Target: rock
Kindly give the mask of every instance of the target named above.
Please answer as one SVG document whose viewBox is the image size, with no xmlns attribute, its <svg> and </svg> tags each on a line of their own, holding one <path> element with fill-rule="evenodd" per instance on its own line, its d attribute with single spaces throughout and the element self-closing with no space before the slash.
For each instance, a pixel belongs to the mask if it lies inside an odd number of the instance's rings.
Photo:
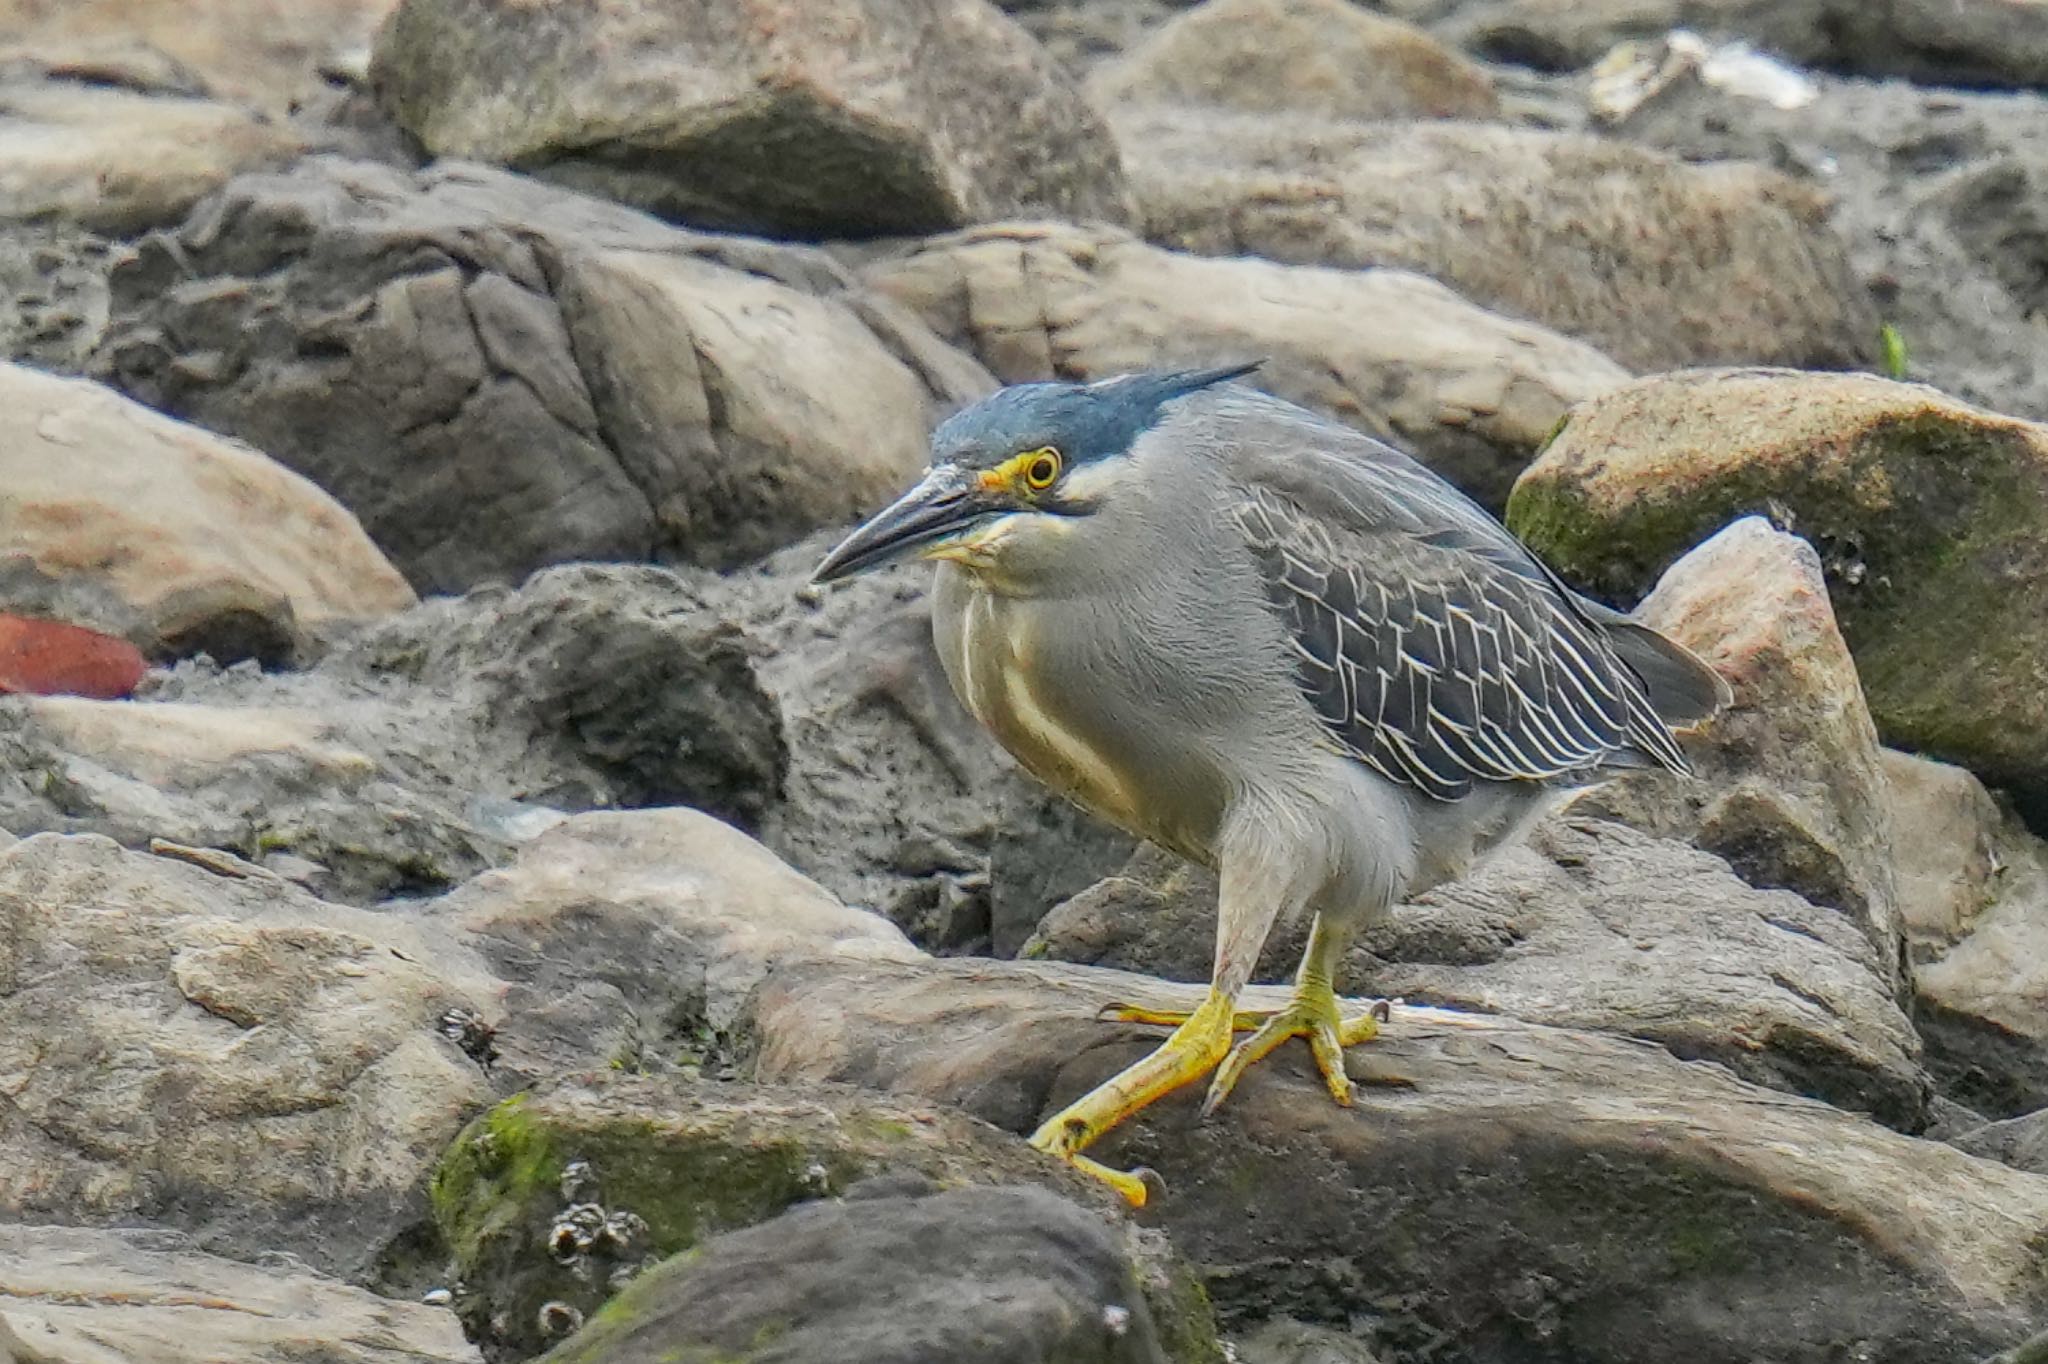
<svg viewBox="0 0 2048 1364">
<path fill-rule="evenodd" d="M 1177 981 L 1206 982 L 1212 974 L 1218 884 L 1214 874 L 1152 844 L 1142 844 L 1114 872 L 1054 905 L 1039 921 L 1017 955 L 1023 959 L 1073 962 L 1138 972 Z M 1276 923 L 1260 953 L 1252 979 L 1273 982 L 1289 980 L 1306 944 L 1308 925 L 1303 923 Z"/>
<path fill-rule="evenodd" d="M 285 1263 L 247 1264 L 203 1253 L 178 1234 L 157 1230 L 92 1230 L 69 1227 L 14 1225 L 0 1239 L 0 1360 L 8 1364 L 208 1364 L 230 1358 L 241 1364 L 290 1364 L 316 1357 L 325 1364 L 472 1364 L 478 1357 L 447 1310 L 382 1297 Z"/>
<path fill-rule="evenodd" d="M 1016 791 L 993 838 L 990 857 L 992 954 L 1012 958 L 1024 948 L 1049 909 L 1076 896 L 1125 865 L 1142 847 L 1128 834 L 1097 819 L 1048 789 L 1034 784 Z"/>
<path fill-rule="evenodd" d="M 8 136 L 0 142 L 0 223 L 64 221 L 99 233 L 128 234 L 179 220 L 193 204 L 238 173 L 279 164 L 303 148 L 299 138 L 287 128 L 216 100 L 148 93 L 58 78 L 0 57 L 0 118 L 7 120 Z"/>
<path fill-rule="evenodd" d="M 105 839 L 41 835 L 0 851 L 0 1074 L 6 1077 L 0 1120 L 0 1216 L 13 1221 L 151 1222 L 196 1232 L 206 1249 L 243 1256 L 283 1249 L 347 1277 L 372 1277 L 385 1250 L 423 1213 L 422 1179 L 449 1138 L 491 1093 L 482 1071 L 437 1031 L 449 1009 L 489 1007 L 490 978 L 445 949 L 430 951 L 389 917 L 318 901 L 274 877 L 233 878 L 123 850 Z"/>
<path fill-rule="evenodd" d="M 281 116 L 313 93 L 326 73 L 353 64 L 393 0 L 208 0 L 204 5 L 163 7 L 148 0 L 69 0 L 58 6 L 35 0 L 0 0 L 0 31 L 8 35 L 11 49 L 78 71 L 87 79 L 98 79 L 112 61 L 123 71 L 158 71 L 173 82 Z"/>
<path fill-rule="evenodd" d="M 2023 0 L 1900 0 L 1875 11 L 1850 0 L 1558 0 L 1485 0 L 1435 7 L 1443 17 L 1432 25 L 1437 33 L 1488 58 L 1560 71 L 1588 65 L 1619 40 L 1657 35 L 1676 27 L 1693 28 L 1717 37 L 1746 39 L 1794 63 L 1865 75 L 1906 77 L 1924 84 L 2027 88 L 2048 80 L 2048 34 Z"/>
<path fill-rule="evenodd" d="M 1999 850 L 2008 835 L 2023 839 L 2024 830 L 2002 828 L 2005 817 L 1984 785 L 1962 768 L 1885 748 L 1879 757 L 1892 810 L 1892 859 L 1897 877 L 1903 929 L 1921 959 L 1937 954 L 1962 936 L 1994 897 L 1996 880 L 2007 868 L 2007 857 Z"/>
<path fill-rule="evenodd" d="M 0 613 L 0 692 L 114 699 L 130 696 L 147 672 L 147 663 L 134 645 L 117 637 L 60 622 Z"/>
<path fill-rule="evenodd" d="M 712 1240 L 693 1255 L 675 1258 L 639 1279 L 580 1333 L 544 1357 L 555 1364 L 649 1364 L 657 1360 L 736 1357 L 743 1349 L 784 1364 L 833 1364 L 846 1360 L 915 1364 L 970 1358 L 996 1364 L 1167 1364 L 1167 1360 L 1222 1361 L 1216 1347 L 1170 1354 L 1142 1294 L 1136 1268 L 1102 1220 L 1040 1189 L 999 1187 L 805 1204 L 770 1222 Z"/>
<path fill-rule="evenodd" d="M 402 0 L 378 38 L 371 74 L 381 102 L 433 155 L 507 164 L 683 222 L 786 236 L 847 237 L 930 232 L 1011 215 L 1125 221 L 1128 209 L 1114 139 L 1042 50 L 984 0 L 923 0 L 909 6 L 873 0 L 818 0 L 754 4 L 742 18 L 710 3 L 629 3 L 586 12 L 477 0 Z"/>
<path fill-rule="evenodd" d="M 1370 123 L 1126 107 L 1113 113 L 1148 238 L 1167 246 L 1219 257 L 1252 254 L 1294 264 L 1401 267 L 1428 274 L 1479 306 L 1527 319 L 1596 345 L 1624 365 L 1645 370 L 1728 362 L 1778 363 L 1817 368 L 1860 366 L 1876 358 L 1879 322 L 1827 222 L 1823 197 L 1783 175 L 1750 164 L 1686 165 L 1662 155 L 1581 134 L 1442 122 Z"/>
<path fill-rule="evenodd" d="M 512 864 L 426 904 L 372 912 L 316 899 L 276 875 L 216 851 L 160 845 L 161 857 L 128 852 L 101 838 L 36 835 L 0 851 L 0 1198 L 0 1218 L 98 1223 L 141 1220 L 192 1231 L 210 1251 L 244 1257 L 286 1250 L 324 1271 L 385 1286 L 414 1282 L 421 1268 L 427 1173 L 462 1126 L 490 1101 L 548 1076 L 615 1063 L 656 1071 L 706 1067 L 747 992 L 775 966 L 813 960 L 914 962 L 920 955 L 884 920 L 843 906 L 730 827 L 691 810 L 578 815 L 527 841 Z"/>
<path fill-rule="evenodd" d="M 1283 1318 L 1265 1324 L 1249 1335 L 1238 1338 L 1233 1344 L 1239 1364 L 1379 1364 L 1378 1357 L 1348 1334 Z"/>
<path fill-rule="evenodd" d="M 458 1137 L 434 1179 L 436 1216 L 464 1286 L 456 1306 L 468 1333 L 492 1359 L 532 1357 L 552 1344 L 541 1309 L 553 1301 L 589 1318 L 635 1275 L 667 1258 L 811 1200 L 858 1196 L 864 1180 L 927 1181 L 935 1188 L 1010 1183 L 1043 1184 L 1101 1213 L 1112 1206 L 1104 1188 L 1047 1161 L 1016 1138 L 954 1111 L 833 1086 L 796 1089 L 643 1077 L 615 1072 L 572 1076 L 502 1103 Z"/>
<path fill-rule="evenodd" d="M 1392 921 L 1369 930 L 1347 960 L 1344 985 L 1370 993 L 1504 1013 L 1545 1023 L 1657 1041 L 1680 1057 L 1716 1060 L 1751 1082 L 1819 1097 L 1912 1132 L 1926 1124 L 1928 1095 L 1914 1032 L 1892 995 L 1891 961 L 1875 950 L 1854 919 L 1782 891 L 1760 891 L 1742 883 L 1715 857 L 1600 820 L 1564 817 L 1539 825 L 1527 844 L 1502 851 L 1475 873 L 1397 908 Z M 1132 969 L 1190 982 L 1208 979 L 1217 895 L 1214 876 L 1148 850 L 1123 871 L 1049 913 L 1023 955 Z M 1289 980 L 1305 942 L 1305 923 L 1278 930 L 1260 957 L 1257 979 Z"/>
<path fill-rule="evenodd" d="M 1644 380 L 1583 406 L 1519 481 L 1509 507 L 1509 524 L 1567 578 L 1604 593 L 1629 597 L 1684 550 L 1739 515 L 1767 514 L 1816 545 L 1872 712 L 1885 741 L 1962 764 L 1989 782 L 2038 793 L 2048 779 L 2048 698 L 2035 683 L 2034 660 L 2044 644 L 2043 592 L 2036 589 L 2048 472 L 2048 437 L 2036 426 L 1981 411 L 1924 388 L 1870 377 L 1720 369 Z"/>
<path fill-rule="evenodd" d="M 2048 847 L 1963 769 L 1888 750 L 1883 755 L 1897 837 L 1895 856 L 1913 959 L 1918 1028 L 1926 1042 L 1928 1067 L 1946 1092 L 1979 1109 L 2003 1116 L 2025 1114 L 2048 1103 L 2048 1030 L 2040 1021 L 2048 1001 L 2048 973 L 2040 966 L 2048 943 Z"/>
<path fill-rule="evenodd" d="M 1068 70 L 1082 74 L 1140 44 L 1146 35 L 1186 6 L 1186 0 L 999 0 L 1000 6 Z"/>
<path fill-rule="evenodd" d="M 2048 1110 L 2040 1110 L 2025 1116 L 1983 1126 L 1954 1139 L 1952 1143 L 1960 1149 L 2040 1175 L 2048 1175 Z"/>
<path fill-rule="evenodd" d="M 1677 82 L 1615 128 L 1614 133 L 1690 160 L 1747 159 L 1773 164 L 1827 192 L 1832 219 L 1852 262 L 1903 349 L 1903 374 L 1995 411 L 2048 419 L 2048 334 L 2026 320 L 2043 306 L 2038 188 L 2048 173 L 2048 103 L 2029 95 L 1925 89 L 1899 82 L 1844 79 L 1808 72 L 1818 97 L 1805 107 L 1786 111 L 1689 81 Z"/>
<path fill-rule="evenodd" d="M 906 317 L 869 307 L 842 270 L 813 250 L 672 230 L 639 214 L 482 167 L 444 166 L 417 174 L 317 157 L 282 175 L 239 178 L 174 233 L 149 237 L 113 276 L 112 324 L 96 366 L 149 404 L 252 441 L 335 493 L 419 589 L 453 591 L 569 559 L 662 559 L 728 566 L 879 506 L 922 464 L 931 411 L 988 384 Z"/>
<path fill-rule="evenodd" d="M 1218 260 L 1163 251 L 1116 231 L 1011 224 L 940 238 L 866 267 L 864 281 L 922 317 L 935 331 L 974 353 L 1004 381 L 1103 376 L 1141 367 L 1265 358 L 1253 383 L 1407 447 L 1451 479 L 1496 505 L 1516 472 L 1573 404 L 1618 386 L 1624 372 L 1593 350 L 1536 327 L 1495 316 L 1430 281 L 1403 270 L 1332 270 L 1246 259 Z M 1400 318 L 1399 327 L 1360 326 L 1359 318 Z"/>
<path fill-rule="evenodd" d="M 1288 111 L 1362 119 L 1410 117 L 1487 119 L 1499 113 L 1499 101 L 1484 71 L 1407 23 L 1374 14 L 1344 0 L 1209 0 L 1160 26 L 1133 50 L 1094 73 L 1088 91 L 1103 108 L 1125 101 L 1201 105 L 1252 113 Z"/>
<path fill-rule="evenodd" d="M 1835 622 L 1819 557 L 1808 543 L 1750 516 L 1736 522 L 1674 564 L 1635 614 L 1644 623 L 1693 650 L 1733 685 L 1733 706 L 1697 729 L 1686 746 L 1696 770 L 1693 776 L 1628 771 L 1579 798 L 1574 813 L 1605 815 L 1644 831 L 1676 838 L 1723 858 L 1751 886 L 1792 890 L 1813 904 L 1838 910 L 1869 939 L 1879 980 L 1897 986 L 1903 949 L 1893 800 L 1856 666 Z"/>
<path fill-rule="evenodd" d="M 278 663 L 306 654 L 324 630 L 390 615 L 413 603 L 413 593 L 344 509 L 315 486 L 258 452 L 155 413 L 98 384 L 0 364 L 0 413 L 8 436 L 0 442 L 0 480 L 12 493 L 0 507 L 0 539 L 8 548 L 0 567 L 0 599 L 15 610 L 67 619 L 121 635 L 159 657 L 205 651 L 226 661 L 252 657 Z"/>
<path fill-rule="evenodd" d="M 2015 1116 L 2048 1106 L 2048 844 L 2005 821 L 1993 836 L 1998 862 L 1990 898 L 1955 945 L 1915 967 L 1914 980 L 1919 1006 L 1916 1022 L 1927 1044 L 1929 1068 L 1952 1096 L 1985 1113 L 2000 1117 Z"/>
<path fill-rule="evenodd" d="M 1198 1122 L 1193 1090 L 1154 1105 L 1101 1144 L 1104 1160 L 1160 1169 L 1170 1186 L 1143 1214 L 1198 1265 L 1227 1328 L 1282 1313 L 1306 1320 L 1359 1322 L 1374 1348 L 1408 1350 L 1413 1342 L 1456 1340 L 1460 1358 L 1497 1362 L 1552 1354 L 1584 1361 L 1816 1359 L 1845 1348 L 1873 1361 L 1975 1361 L 2048 1319 L 2038 1251 L 2048 1220 L 2048 1181 L 1771 1091 L 1639 1042 L 1491 1017 L 1400 1007 L 1382 1040 L 1352 1052 L 1354 1069 L 1399 1071 L 1413 1088 L 1375 1088 L 1351 1111 L 1334 1107 L 1297 1046 L 1254 1068 L 1214 1119 Z M 756 1016 L 760 1079 L 780 1084 L 840 1080 L 951 1104 L 1019 1132 L 1157 1042 L 1159 1031 L 1093 1021 L 1106 999 L 1190 1008 L 1198 993 L 1119 973 L 1043 964 L 928 961 L 905 966 L 785 966 L 763 984 Z M 1271 1008 L 1282 993 L 1260 989 L 1249 1002 Z"/>
<path fill-rule="evenodd" d="M 81 371 L 106 322 L 110 241 L 66 223 L 41 223 L 0 229 L 0 294 L 13 300 L 13 306 L 0 310 L 0 361 L 22 361 L 41 369 L 65 373 Z"/>
<path fill-rule="evenodd" d="M 774 965 L 815 956 L 906 961 L 922 956 L 886 920 L 844 904 L 735 829 L 695 810 L 669 809 L 580 815 L 546 830 L 522 846 L 510 866 L 481 875 L 435 901 L 425 913 L 475 946 L 508 987 L 502 1049 L 508 1066 L 534 1078 L 588 1066 L 593 1058 L 634 1070 L 715 1069 L 728 1062 L 743 1001 Z"/>
<path fill-rule="evenodd" d="M 688 583 L 660 569 L 581 566 L 540 574 L 518 593 L 488 589 L 459 600 L 435 600 L 335 648 L 314 669 L 288 674 L 190 664 L 154 680 L 145 705 L 42 700 L 0 706 L 0 824 L 21 831 L 101 832 L 140 849 L 156 839 L 231 850 L 259 863 L 291 858 L 293 876 L 351 903 L 433 893 L 496 863 L 566 810 L 683 802 L 752 826 L 776 803 L 786 759 L 781 722 L 732 627 Z"/>
</svg>

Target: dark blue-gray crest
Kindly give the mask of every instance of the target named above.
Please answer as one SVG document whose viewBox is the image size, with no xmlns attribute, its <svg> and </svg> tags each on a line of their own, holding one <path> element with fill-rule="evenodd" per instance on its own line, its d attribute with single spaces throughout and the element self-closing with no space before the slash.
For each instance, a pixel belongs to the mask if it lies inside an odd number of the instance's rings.
<svg viewBox="0 0 2048 1364">
<path fill-rule="evenodd" d="M 933 463 L 990 466 L 1025 451 L 1051 446 L 1072 466 L 1126 452 L 1138 437 L 1158 421 L 1165 405 L 1177 398 L 1252 372 L 1259 362 L 1245 364 L 1179 371 L 1138 373 L 1095 384 L 1063 382 L 1026 383 L 1005 388 L 949 418 L 933 433 Z"/>
</svg>

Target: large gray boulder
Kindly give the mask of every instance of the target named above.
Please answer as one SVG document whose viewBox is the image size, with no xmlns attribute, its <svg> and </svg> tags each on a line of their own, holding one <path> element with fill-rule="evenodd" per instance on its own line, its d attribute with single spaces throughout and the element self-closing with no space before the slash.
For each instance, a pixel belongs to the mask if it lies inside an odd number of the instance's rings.
<svg viewBox="0 0 2048 1364">
<path fill-rule="evenodd" d="M 819 525 L 838 524 L 881 504 L 923 462 L 926 433 L 936 411 L 987 388 L 988 379 L 899 313 L 867 306 L 842 271 L 816 251 L 673 229 L 635 212 L 483 167 L 443 166 L 419 174 L 319 157 L 284 174 L 238 178 L 177 231 L 149 238 L 113 276 L 112 322 L 96 364 L 112 381 L 151 405 L 248 440 L 335 494 L 420 590 L 455 591 L 565 560 L 659 558 L 725 566 L 759 556 Z"/>
<path fill-rule="evenodd" d="M 1140 1288 L 1180 1362 L 1214 1353 L 1205 1306 L 1185 1267 L 1113 1215 L 1119 1205 L 1108 1188 L 1034 1152 L 1020 1139 L 950 1108 L 827 1084 L 793 1088 L 610 1072 L 574 1075 L 506 1101 L 471 1125 L 451 1147 L 434 1177 L 437 1223 L 452 1250 L 461 1287 L 454 1307 L 489 1359 L 527 1358 L 556 1342 L 566 1321 L 592 1316 L 636 1275 L 683 1251 L 717 1255 L 717 1238 L 819 1199 L 857 1198 L 881 1184 L 945 1189 L 1028 1184 L 1050 1189 L 1090 1210 L 1140 1265 Z"/>
<path fill-rule="evenodd" d="M 1299 1045 L 1258 1064 L 1212 1119 L 1198 1118 L 1199 1086 L 1153 1105 L 1099 1145 L 1102 1160 L 1157 1169 L 1168 1187 L 1142 1214 L 1200 1266 L 1225 1327 L 1275 1313 L 1357 1324 L 1392 1358 L 1411 1357 L 1416 1342 L 1456 1340 L 1459 1359 L 1494 1364 L 1551 1356 L 1604 1364 L 1658 1357 L 1679 1362 L 1820 1361 L 1845 1348 L 1880 1364 L 1972 1364 L 2048 1323 L 2038 1255 L 2048 1224 L 2048 1180 L 1918 1139 L 1629 1039 L 1445 1010 L 1397 1007 L 1381 1039 L 1350 1053 L 1352 1074 L 1413 1083 L 1369 1086 L 1354 1109 L 1336 1108 Z M 1186 1009 L 1200 992 L 1122 973 L 1051 964 L 932 961 L 894 966 L 787 965 L 768 976 L 755 1013 L 761 1078 L 787 1083 L 837 1079 L 953 1104 L 1019 1132 L 1158 1043 L 1160 1030 L 1095 1021 L 1106 1000 Z M 1246 1004 L 1270 1008 L 1284 993 L 1259 987 Z"/>
<path fill-rule="evenodd" d="M 1904 948 L 1896 853 L 1900 835 L 1878 738 L 1850 651 L 1835 620 L 1821 559 L 1810 543 L 1745 516 L 1674 563 L 1635 614 L 1639 620 L 1693 650 L 1731 684 L 1732 704 L 1686 737 L 1694 774 L 1624 772 L 1578 799 L 1574 812 L 1605 815 L 1642 830 L 1683 840 L 1723 858 L 1751 886 L 1793 890 L 1813 904 L 1834 909 L 1867 938 L 1879 979 L 1899 985 Z"/>
<path fill-rule="evenodd" d="M 1023 213 L 1121 222 L 1129 215 L 1114 141 L 1098 117 L 1039 46 L 984 0 L 774 0 L 737 9 L 713 0 L 634 0 L 595 7 L 509 3 L 505 0 L 402 0 L 378 37 L 371 75 L 381 104 L 434 155 L 502 163 L 693 224 L 784 235 L 847 236 L 926 232 Z"/>
<path fill-rule="evenodd" d="M 943 1364 L 968 1359 L 994 1364 L 1202 1364 L 1224 1359 L 1213 1345 L 1169 1352 L 1140 1288 L 1137 1269 L 1112 1231 L 1097 1218 L 1041 1189 L 996 1188 L 887 1194 L 798 1206 L 775 1220 L 716 1239 L 643 1275 L 572 1340 L 543 1357 L 554 1364 L 650 1364 L 679 1359 L 751 1358 L 769 1364 Z"/>
<path fill-rule="evenodd" d="M 1477 304 L 1589 341 L 1626 366 L 1644 370 L 1713 363 L 1773 363 L 1819 368 L 1855 367 L 1876 360 L 1879 320 L 1826 217 L 1826 200 L 1813 189 L 1762 165 L 1694 164 L 1588 134 L 1449 122 L 1354 122 L 1128 105 L 1112 112 L 1124 142 L 1145 236 L 1164 245 L 1211 255 L 1253 254 L 1292 264 L 1399 267 L 1428 274 Z"/>
<path fill-rule="evenodd" d="M 1013 223 L 935 238 L 871 263 L 861 271 L 864 283 L 908 309 L 1007 382 L 1107 375 L 1151 366 L 1263 359 L 1251 382 L 1404 446 L 1469 491 L 1499 506 L 1512 479 L 1571 406 L 1622 383 L 1623 369 L 1588 345 L 1495 313 L 1411 270 L 1321 268 L 1244 258 L 1225 260 L 1158 249 L 1119 231 Z"/>
<path fill-rule="evenodd" d="M 2036 794 L 2048 790 L 2048 694 L 2038 684 L 2038 660 L 2048 647 L 2048 427 L 1981 410 L 1925 387 L 1868 376 L 1734 368 L 1645 378 L 1582 406 L 1518 482 L 1508 508 L 1508 524 L 1565 576 L 1611 598 L 1634 599 L 1676 558 L 1719 528 L 1747 514 L 1771 515 L 1819 550 L 1832 603 L 1878 728 L 1887 742 L 1964 765 L 1990 783 Z"/>
</svg>

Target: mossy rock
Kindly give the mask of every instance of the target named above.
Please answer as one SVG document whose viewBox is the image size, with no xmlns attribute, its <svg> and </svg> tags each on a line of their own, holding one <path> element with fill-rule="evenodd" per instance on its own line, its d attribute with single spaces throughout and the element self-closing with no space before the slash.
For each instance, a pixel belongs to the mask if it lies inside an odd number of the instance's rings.
<svg viewBox="0 0 2048 1364">
<path fill-rule="evenodd" d="M 1101 1187 L 1046 1159 L 1016 1137 L 956 1111 L 835 1086 L 794 1088 L 601 1072 L 572 1076 L 502 1103 L 469 1125 L 444 1155 L 431 1184 L 434 1217 L 455 1258 L 461 1284 L 456 1303 L 466 1330 L 492 1362 L 528 1358 L 558 1342 L 643 1269 L 720 1234 L 767 1221 L 800 1202 L 836 1197 L 865 1178 L 906 1173 L 941 1189 L 1002 1183 L 1045 1185 L 1109 1218 L 1120 1219 L 1120 1204 Z M 1221 1359 L 1206 1303 L 1188 1272 L 1159 1246 L 1133 1254 L 1176 1361 Z"/>
<path fill-rule="evenodd" d="M 928 1187 L 798 1207 L 770 1222 L 726 1235 L 652 1269 L 624 1290 L 587 1327 L 547 1356 L 548 1364 L 841 1364 L 955 1360 L 989 1364 L 1175 1364 L 1195 1358 L 1221 1361 L 1220 1349 L 1197 1357 L 1173 1350 L 1161 1332 L 1125 1239 L 1099 1217 L 1042 1189 L 1008 1186 L 934 1191 Z"/>
<path fill-rule="evenodd" d="M 1743 369 L 1687 371 L 1645 379 L 1583 405 L 1519 480 L 1508 505 L 1508 525 L 1574 584 L 1615 601 L 1635 600 L 1683 553 L 1738 517 L 1760 514 L 1814 543 L 1827 570 L 1832 603 L 1859 670 L 1874 718 L 1888 743 L 1949 759 L 2028 796 L 2048 793 L 2048 428 L 1976 409 L 1929 388 L 1855 374 Z"/>
</svg>

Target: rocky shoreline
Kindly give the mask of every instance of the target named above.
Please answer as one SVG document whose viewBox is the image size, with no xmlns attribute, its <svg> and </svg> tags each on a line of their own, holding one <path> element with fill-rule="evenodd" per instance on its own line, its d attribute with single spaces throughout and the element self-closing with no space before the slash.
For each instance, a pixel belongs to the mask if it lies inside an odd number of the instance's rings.
<svg viewBox="0 0 2048 1364">
<path fill-rule="evenodd" d="M 2048 328 L 2040 195 L 2048 167 L 2048 12 L 2016 0 L 1758 3 L 1616 0 L 776 0 L 526 4 L 500 0 L 0 4 L 0 626 L 0 856 L 0 1364 L 1010 1361 L 1070 1364 L 1982 1363 L 2034 1357 L 2048 1310 Z M 921 569 L 809 588 L 823 549 L 919 469 L 931 424 L 1002 383 L 1264 356 L 1254 383 L 1406 447 L 1493 508 L 1570 579 L 1690 645 L 1729 679 L 1735 706 L 1685 740 L 1699 777 L 1634 774 L 1590 790 L 1484 869 L 1406 905 L 1347 961 L 1351 992 L 1396 1000 L 1384 1037 L 1348 1058 L 1365 1101 L 1335 1109 L 1303 1056 L 1279 1052 L 1208 1122 L 1180 1095 L 1114 1133 L 1104 1159 L 1162 1171 L 1167 1193 L 1137 1213 L 1029 1149 L 1019 1134 L 1151 1045 L 1153 1030 L 1095 1017 L 1107 1001 L 1174 1003 L 1207 974 L 1214 882 L 1061 804 L 1019 773 L 953 700 L 930 649 Z M 1280 932 L 1257 978 L 1283 980 L 1300 942 Z"/>
</svg>

